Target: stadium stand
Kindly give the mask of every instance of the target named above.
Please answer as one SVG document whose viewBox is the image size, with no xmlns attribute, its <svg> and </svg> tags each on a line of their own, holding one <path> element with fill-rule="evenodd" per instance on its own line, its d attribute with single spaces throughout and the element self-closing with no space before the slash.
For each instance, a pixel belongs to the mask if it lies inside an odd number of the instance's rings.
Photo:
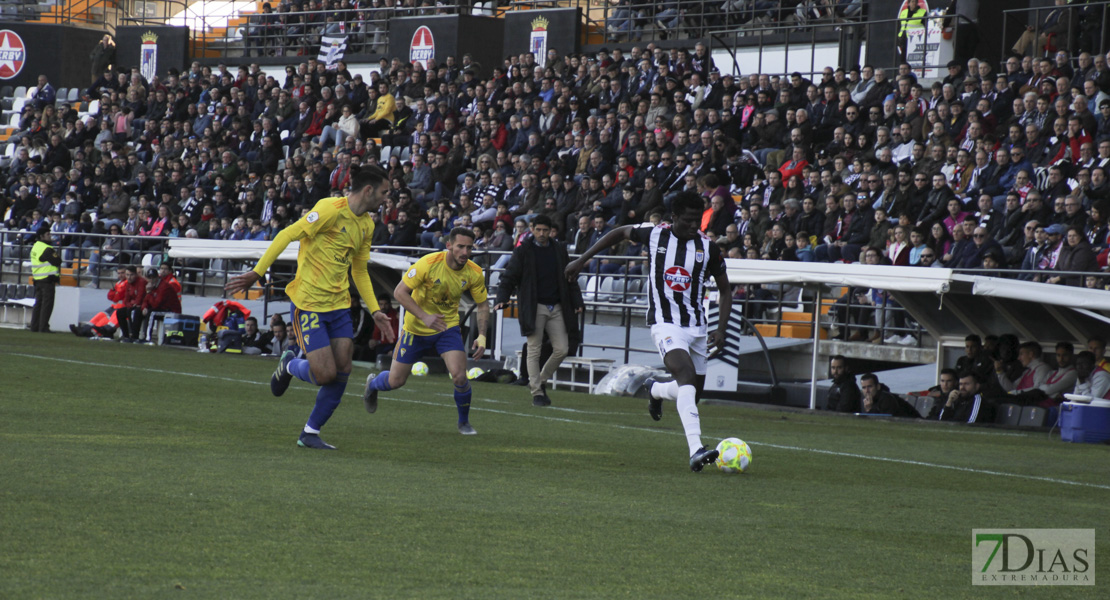
<svg viewBox="0 0 1110 600">
<path fill-rule="evenodd" d="M 341 60 L 333 70 L 315 58 L 322 34 L 348 35 L 355 56 L 386 51 L 389 19 L 490 8 L 426 3 L 390 9 L 375 1 L 359 3 L 257 2 L 201 37 L 197 57 L 218 51 L 228 65 L 215 67 L 195 62 L 184 72 L 168 71 L 147 79 L 129 64 L 86 87 L 61 87 L 52 103 L 43 103 L 33 87 L 0 88 L 5 273 L 24 268 L 26 232 L 50 221 L 65 253 L 64 284 L 79 285 L 98 268 L 131 263 L 155 266 L 165 258 L 167 237 L 227 242 L 267 241 L 322 198 L 343 193 L 352 167 L 378 163 L 389 171 L 394 193 L 378 218 L 374 245 L 405 257 L 442 247 L 442 233 L 460 225 L 477 229 L 484 250 L 509 250 L 527 234 L 513 227 L 539 213 L 552 216 L 573 253 L 615 226 L 666 219 L 670 201 L 681 190 L 697 190 L 708 202 L 702 230 L 730 255 L 762 260 L 951 268 L 1003 278 L 1105 290 L 1110 213 L 1110 56 L 1083 40 L 1050 56 L 1034 45 L 995 64 L 977 59 L 948 63 L 947 76 L 925 81 L 908 62 L 887 70 L 869 65 L 827 65 L 819 73 L 735 73 L 717 66 L 704 37 L 715 16 L 736 27 L 842 22 L 859 16 L 843 3 L 805 17 L 784 10 L 729 9 L 734 3 L 630 3 L 622 1 L 587 11 L 588 41 L 638 42 L 634 47 L 562 56 L 513 55 L 486 71 L 463 55 L 420 64 L 389 56 L 372 75 L 353 74 Z M 819 339 L 920 347 L 924 336 L 890 293 L 881 289 L 846 285 L 821 303 Z M 813 338 L 813 312 L 802 289 L 748 283 L 731 290 L 744 307 L 765 335 Z M 589 299 L 642 304 L 644 281 L 623 276 L 637 271 L 641 248 L 629 247 L 601 261 L 579 280 Z M 174 266 L 201 278 L 239 265 L 235 259 L 197 258 Z M 997 413 L 1009 425 L 1043 426 L 1045 413 L 1018 409 Z M 251 62 L 254 54 L 288 61 L 284 76 Z M 524 2 L 496 8 L 497 14 L 544 5 Z M 4 17 L 24 10 L 32 4 L 4 2 Z M 914 402 L 923 417 L 934 409 L 931 398 Z M 589 217 L 595 229 L 578 232 L 579 217 Z M 20 297 L 9 285 L 4 298 Z"/>
</svg>

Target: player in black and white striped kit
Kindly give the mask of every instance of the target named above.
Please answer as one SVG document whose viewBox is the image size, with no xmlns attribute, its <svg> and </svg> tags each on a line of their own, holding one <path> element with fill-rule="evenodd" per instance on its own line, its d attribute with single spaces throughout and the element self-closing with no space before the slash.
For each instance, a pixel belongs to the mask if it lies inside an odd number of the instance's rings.
<svg viewBox="0 0 1110 600">
<path fill-rule="evenodd" d="M 731 309 L 731 295 L 723 258 L 718 247 L 698 230 L 705 207 L 705 200 L 696 193 L 683 192 L 673 200 L 673 225 L 628 225 L 610 231 L 565 269 L 568 278 L 573 281 L 593 256 L 624 240 L 631 240 L 646 244 L 650 258 L 648 271 L 649 304 L 647 319 L 655 343 L 673 380 L 669 382 L 646 381 L 639 395 L 649 398 L 649 413 L 655 421 L 661 419 L 662 399 L 675 400 L 690 449 L 690 468 L 696 472 L 717 459 L 718 451 L 702 445 L 697 401 L 704 386 L 709 349 L 722 347 Z M 714 279 L 720 291 L 720 324 L 715 332 L 707 332 L 707 321 L 702 301 L 709 277 Z"/>
</svg>

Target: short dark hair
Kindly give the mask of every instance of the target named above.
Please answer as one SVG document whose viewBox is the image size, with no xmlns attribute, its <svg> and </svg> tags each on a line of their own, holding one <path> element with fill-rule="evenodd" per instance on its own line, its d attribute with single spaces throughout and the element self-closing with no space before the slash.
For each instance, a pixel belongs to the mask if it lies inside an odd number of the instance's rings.
<svg viewBox="0 0 1110 600">
<path fill-rule="evenodd" d="M 473 240 L 476 239 L 476 234 L 472 230 L 465 227 L 454 227 L 450 232 L 448 238 L 448 243 L 453 243 L 458 236 L 464 236 Z"/>
<path fill-rule="evenodd" d="M 1033 341 L 1022 343 L 1019 347 L 1019 349 L 1029 349 L 1035 358 L 1039 358 L 1042 356 L 1043 352 L 1042 346 L 1037 342 Z"/>
<path fill-rule="evenodd" d="M 973 342 L 977 345 L 982 345 L 982 340 L 979 335 L 975 334 L 970 334 L 965 337 L 965 341 L 969 342 Z"/>
<path fill-rule="evenodd" d="M 873 373 L 869 372 L 862 375 L 860 379 L 861 383 L 866 380 L 870 380 L 875 382 L 876 386 L 878 385 L 879 379 L 877 375 Z"/>
<path fill-rule="evenodd" d="M 672 205 L 673 212 L 676 217 L 688 210 L 694 209 L 700 212 L 705 211 L 705 201 L 700 195 L 694 192 L 681 192 L 674 199 Z"/>
<path fill-rule="evenodd" d="M 546 226 L 550 228 L 553 227 L 553 222 L 551 218 L 547 215 L 540 214 L 533 218 L 530 225 L 541 225 Z"/>
<path fill-rule="evenodd" d="M 350 178 L 352 190 L 357 191 L 363 189 L 368 186 L 373 187 L 377 187 L 383 182 L 389 180 L 388 175 L 385 170 L 378 166 L 374 165 L 365 165 L 353 171 Z"/>
<path fill-rule="evenodd" d="M 953 368 L 943 368 L 940 372 L 940 376 L 946 375 L 950 375 L 954 378 L 958 380 L 959 376 L 958 372 Z"/>
</svg>

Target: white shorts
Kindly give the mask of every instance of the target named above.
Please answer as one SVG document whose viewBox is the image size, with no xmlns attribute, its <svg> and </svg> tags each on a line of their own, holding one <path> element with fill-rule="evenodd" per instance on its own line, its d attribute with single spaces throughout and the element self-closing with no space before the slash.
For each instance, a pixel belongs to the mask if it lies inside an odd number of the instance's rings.
<svg viewBox="0 0 1110 600">
<path fill-rule="evenodd" d="M 687 327 L 664 323 L 651 326 L 652 337 L 663 359 L 669 351 L 680 350 L 687 352 L 692 359 L 696 375 L 706 375 L 708 354 L 707 341 L 707 326 Z"/>
</svg>

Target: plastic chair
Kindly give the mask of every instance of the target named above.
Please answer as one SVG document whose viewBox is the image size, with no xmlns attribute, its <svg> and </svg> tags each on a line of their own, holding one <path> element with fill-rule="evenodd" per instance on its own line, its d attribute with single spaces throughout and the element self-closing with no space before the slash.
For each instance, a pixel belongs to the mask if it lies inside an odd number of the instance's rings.
<svg viewBox="0 0 1110 600">
<path fill-rule="evenodd" d="M 1022 406 L 1014 404 L 1003 404 L 998 409 L 996 416 L 995 423 L 1006 426 L 1014 427 L 1019 426 L 1022 415 Z"/>
<path fill-rule="evenodd" d="M 4 98 L 8 98 L 12 96 L 14 88 L 9 85 L 7 85 L 0 88 L 0 97 Z"/>
<path fill-rule="evenodd" d="M 13 95 L 17 98 L 26 98 L 26 94 L 27 90 L 26 86 L 19 86 L 15 88 Z"/>
<path fill-rule="evenodd" d="M 77 101 L 80 96 L 80 88 L 71 88 L 68 93 L 67 101 L 71 103 Z"/>
<path fill-rule="evenodd" d="M 1026 406 L 1021 410 L 1020 417 L 1019 426 L 1026 427 L 1044 427 L 1047 419 L 1047 410 L 1038 406 Z"/>
<path fill-rule="evenodd" d="M 934 408 L 937 399 L 931 396 L 921 396 L 916 398 L 914 405 L 919 415 L 923 418 L 927 418 Z"/>
</svg>

